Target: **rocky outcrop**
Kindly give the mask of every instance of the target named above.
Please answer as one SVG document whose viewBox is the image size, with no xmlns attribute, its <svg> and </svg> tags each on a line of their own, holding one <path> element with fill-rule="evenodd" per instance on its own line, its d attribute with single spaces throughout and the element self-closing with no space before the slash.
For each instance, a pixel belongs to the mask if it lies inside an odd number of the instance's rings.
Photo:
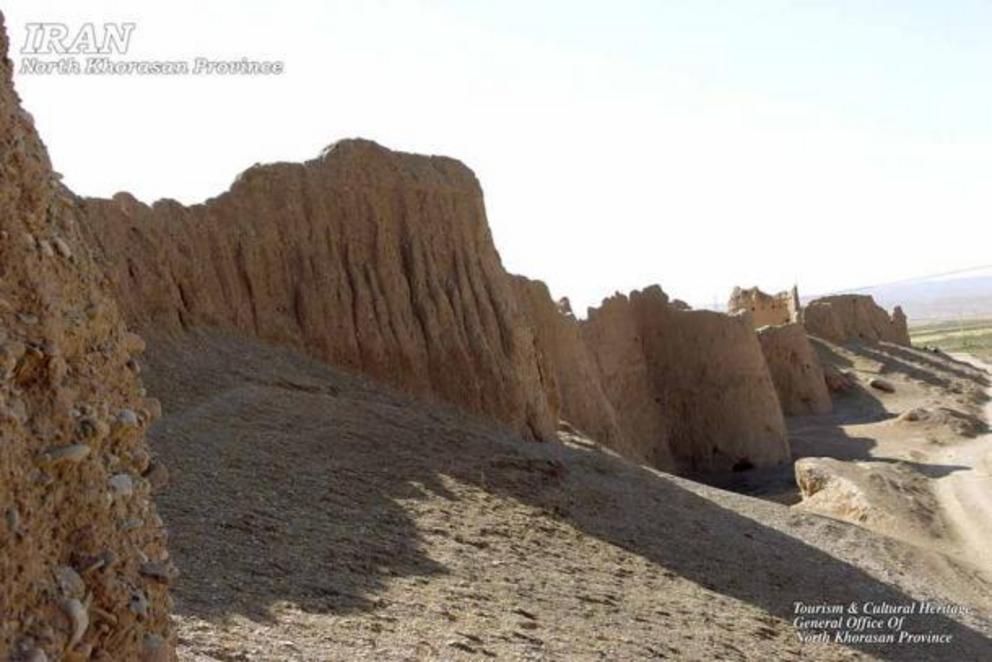
<svg viewBox="0 0 992 662">
<path fill-rule="evenodd" d="M 801 323 L 783 325 L 762 327 L 757 332 L 759 341 L 770 371 L 784 414 L 792 416 L 829 413 L 833 408 L 824 373 L 818 357 Z"/>
<path fill-rule="evenodd" d="M 947 528 L 929 480 L 907 463 L 877 462 L 852 462 L 823 457 L 811 457 L 798 460 L 795 464 L 796 481 L 803 499 L 794 508 L 854 523 L 893 537 L 921 540 L 940 540 L 946 536 Z"/>
<path fill-rule="evenodd" d="M 646 461 L 653 459 L 639 455 L 636 447 L 628 445 L 620 430 L 616 411 L 604 392 L 594 360 L 584 342 L 579 325 L 565 299 L 556 305 L 544 283 L 516 275 L 513 279 L 515 295 L 532 328 L 546 383 L 549 387 L 548 400 L 559 408 L 561 418 L 587 435 L 631 457 Z"/>
<path fill-rule="evenodd" d="M 883 341 L 910 346 L 906 317 L 900 307 L 896 307 L 891 317 L 887 312 L 876 304 L 870 295 L 835 295 L 814 300 L 803 310 L 803 321 L 809 334 L 837 343 L 854 342 L 874 342 Z"/>
<path fill-rule="evenodd" d="M 587 320 L 581 324 L 582 334 L 598 368 L 604 391 L 613 405 L 624 437 L 644 456 L 652 457 L 657 467 L 670 462 L 679 471 L 714 471 L 773 465 L 787 461 L 790 456 L 782 412 L 761 348 L 746 316 L 730 316 L 708 311 L 685 311 L 671 306 L 661 289 L 655 286 L 628 296 L 618 295 L 605 300 L 599 309 L 590 309 Z"/>
<path fill-rule="evenodd" d="M 800 305 L 797 287 L 772 295 L 767 294 L 756 287 L 745 289 L 735 286 L 728 303 L 728 312 L 732 314 L 746 312 L 750 314 L 753 324 L 757 328 L 768 325 L 778 325 L 792 323 L 800 320 Z"/>
<path fill-rule="evenodd" d="M 179 330 L 200 326 L 221 327 L 251 334 L 267 341 L 299 347 L 333 365 L 364 374 L 417 395 L 435 397 L 502 421 L 529 437 L 548 439 L 555 435 L 556 422 L 538 366 L 531 332 L 519 312 L 488 228 L 480 185 L 471 171 L 453 159 L 396 153 L 368 141 L 350 140 L 331 145 L 319 158 L 305 163 L 256 166 L 241 174 L 229 191 L 200 205 L 186 207 L 169 200 L 146 206 L 125 193 L 108 200 L 82 200 L 90 239 L 101 255 L 129 322 L 138 330 Z"/>
<path fill-rule="evenodd" d="M 0 17 L 0 293 L 0 619 L 0 655 L 1 659 L 58 660 L 167 660 L 172 658 L 167 586 L 174 573 L 165 548 L 165 531 L 153 505 L 146 475 L 153 467 L 143 431 L 158 410 L 155 402 L 144 399 L 134 358 L 143 344 L 126 330 L 122 317 L 102 286 L 101 276 L 81 238 L 71 199 L 60 187 L 29 115 L 21 109 L 11 81 L 12 64 L 6 57 L 8 44 Z"/>
</svg>

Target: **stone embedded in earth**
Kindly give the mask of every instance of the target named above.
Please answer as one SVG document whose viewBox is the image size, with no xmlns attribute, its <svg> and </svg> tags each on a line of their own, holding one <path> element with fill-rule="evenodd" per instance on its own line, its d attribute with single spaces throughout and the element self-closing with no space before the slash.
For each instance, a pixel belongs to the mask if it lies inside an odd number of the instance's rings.
<svg viewBox="0 0 992 662">
<path fill-rule="evenodd" d="M 886 380 L 878 378 L 874 378 L 869 381 L 869 386 L 886 393 L 894 393 L 896 389 L 892 383 Z"/>
<path fill-rule="evenodd" d="M 66 648 L 71 650 L 81 641 L 89 626 L 88 610 L 84 606 L 77 598 L 68 598 L 63 601 L 62 606 L 64 611 L 70 622 L 71 632 Z"/>
<path fill-rule="evenodd" d="M 89 446 L 85 444 L 71 444 L 71 445 L 50 449 L 46 451 L 42 454 L 42 463 L 48 465 L 56 465 L 64 463 L 76 463 L 80 462 L 88 456 L 91 450 Z"/>
<path fill-rule="evenodd" d="M 63 595 L 70 598 L 75 597 L 79 598 L 83 597 L 86 587 L 82 579 L 74 569 L 68 566 L 60 566 L 55 569 L 54 573 Z"/>
<path fill-rule="evenodd" d="M 108 484 L 115 495 L 124 497 L 125 496 L 130 496 L 133 492 L 133 481 L 130 475 L 124 473 L 120 473 L 111 477 Z"/>
<path fill-rule="evenodd" d="M 72 252 L 67 243 L 60 237 L 55 237 L 52 242 L 60 255 L 69 260 L 72 256 Z"/>
<path fill-rule="evenodd" d="M 157 493 L 161 491 L 168 485 L 169 479 L 169 473 L 167 467 L 160 462 L 156 461 L 151 463 L 143 475 L 144 478 L 148 480 L 153 493 Z"/>
</svg>

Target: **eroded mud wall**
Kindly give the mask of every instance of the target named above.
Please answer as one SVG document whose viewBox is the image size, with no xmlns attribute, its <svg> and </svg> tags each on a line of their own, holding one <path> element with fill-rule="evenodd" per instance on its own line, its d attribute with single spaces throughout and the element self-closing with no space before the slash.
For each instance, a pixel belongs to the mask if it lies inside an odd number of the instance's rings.
<svg viewBox="0 0 992 662">
<path fill-rule="evenodd" d="M 331 146 L 317 159 L 305 163 L 256 166 L 242 174 L 227 193 L 190 208 L 167 200 L 148 207 L 123 193 L 110 200 L 83 200 L 89 234 L 107 267 L 129 322 L 138 329 L 177 330 L 199 326 L 219 326 L 252 334 L 268 341 L 297 346 L 333 365 L 364 374 L 417 395 L 436 397 L 504 422 L 526 436 L 548 439 L 555 435 L 555 413 L 547 401 L 529 327 L 521 317 L 488 228 L 480 185 L 471 171 L 456 160 L 392 152 L 372 142 L 351 139 Z"/>
</svg>

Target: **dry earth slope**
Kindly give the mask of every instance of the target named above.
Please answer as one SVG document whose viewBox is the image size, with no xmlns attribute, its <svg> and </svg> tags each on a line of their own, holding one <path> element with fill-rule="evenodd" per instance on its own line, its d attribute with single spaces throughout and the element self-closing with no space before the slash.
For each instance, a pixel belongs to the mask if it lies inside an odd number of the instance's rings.
<svg viewBox="0 0 992 662">
<path fill-rule="evenodd" d="M 844 373 L 850 387 L 835 398 L 835 412 L 828 416 L 794 418 L 789 423 L 798 480 L 804 499 L 799 508 L 843 519 L 929 549 L 938 550 L 986 572 L 992 571 L 986 551 L 992 543 L 992 531 L 984 524 L 992 515 L 987 494 L 992 494 L 987 456 L 990 452 L 987 418 L 990 375 L 979 367 L 944 354 L 887 343 L 837 345 L 816 338 L 815 343 L 825 364 Z"/>
<path fill-rule="evenodd" d="M 195 660 L 623 659 L 830 660 L 857 658 L 892 660 L 981 660 L 990 651 L 989 584 L 971 569 L 942 555 L 848 524 L 701 485 L 638 466 L 581 437 L 564 434 L 561 444 L 528 444 L 454 408 L 418 402 L 295 353 L 236 336 L 198 333 L 184 339 L 150 340 L 145 379 L 168 413 L 151 430 L 154 444 L 173 467 L 173 486 L 159 500 L 172 534 L 172 551 L 183 573 L 175 589 L 180 653 Z M 792 626 L 796 602 L 842 604 L 870 600 L 902 604 L 914 599 L 944 600 L 974 606 L 970 617 L 911 617 L 909 631 L 951 633 L 953 645 L 914 646 L 799 644 Z"/>
</svg>

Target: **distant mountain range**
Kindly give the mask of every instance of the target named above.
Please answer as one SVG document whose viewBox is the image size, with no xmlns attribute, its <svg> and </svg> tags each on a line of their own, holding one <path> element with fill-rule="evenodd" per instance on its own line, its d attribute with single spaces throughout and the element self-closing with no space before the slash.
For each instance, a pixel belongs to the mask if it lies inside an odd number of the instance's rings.
<svg viewBox="0 0 992 662">
<path fill-rule="evenodd" d="M 911 323 L 924 320 L 934 321 L 981 317 L 992 317 L 992 275 L 975 276 L 889 284 L 851 292 L 872 295 L 878 304 L 890 310 L 896 305 L 902 306 Z M 803 297 L 803 304 L 818 297 Z"/>
</svg>

